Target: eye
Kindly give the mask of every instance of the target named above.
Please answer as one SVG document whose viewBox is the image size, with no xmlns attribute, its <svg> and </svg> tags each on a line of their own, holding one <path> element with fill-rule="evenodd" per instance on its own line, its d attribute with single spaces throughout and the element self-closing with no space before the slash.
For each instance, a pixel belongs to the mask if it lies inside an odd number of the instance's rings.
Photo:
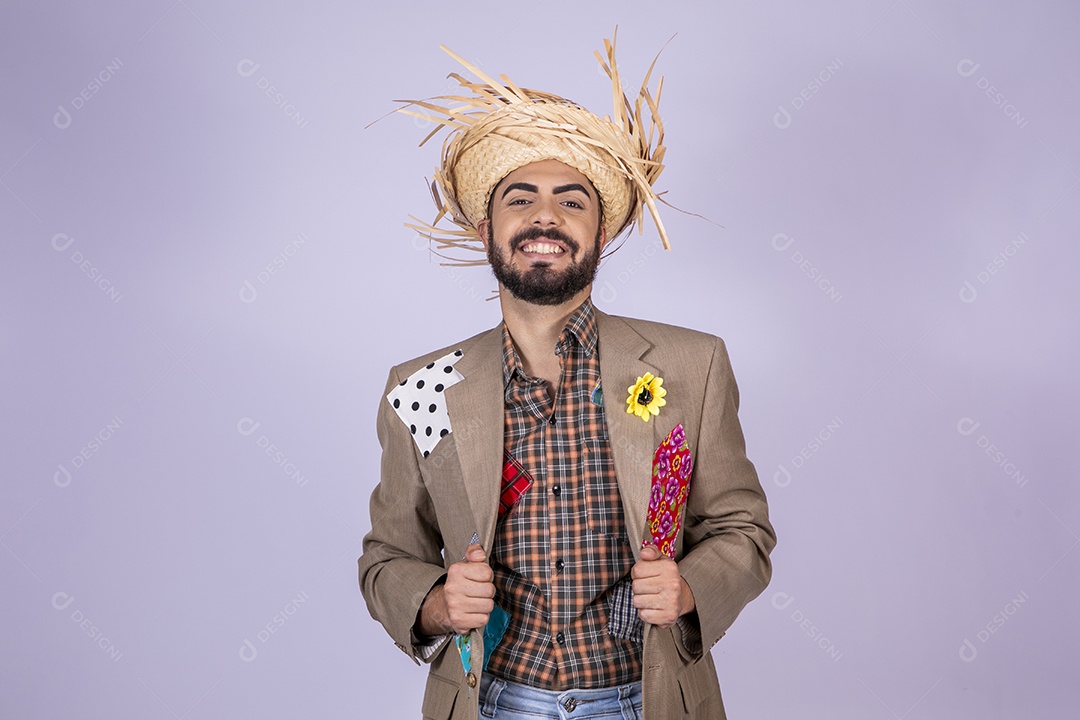
<svg viewBox="0 0 1080 720">
<path fill-rule="evenodd" d="M 582 205 L 576 201 L 572 200 L 567 200 L 564 204 L 577 209 L 584 209 Z"/>
</svg>

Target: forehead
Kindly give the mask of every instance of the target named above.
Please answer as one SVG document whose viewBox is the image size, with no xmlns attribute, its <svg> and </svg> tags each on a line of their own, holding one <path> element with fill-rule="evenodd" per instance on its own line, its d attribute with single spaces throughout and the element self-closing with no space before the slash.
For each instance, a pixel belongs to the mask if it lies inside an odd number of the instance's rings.
<svg viewBox="0 0 1080 720">
<path fill-rule="evenodd" d="M 576 183 L 581 185 L 589 190 L 589 194 L 595 197 L 595 191 L 592 184 L 586 176 L 575 168 L 558 160 L 550 159 L 527 164 L 513 171 L 503 178 L 496 186 L 495 190 L 515 182 L 520 182 L 535 185 L 542 190 L 558 186 Z"/>
</svg>

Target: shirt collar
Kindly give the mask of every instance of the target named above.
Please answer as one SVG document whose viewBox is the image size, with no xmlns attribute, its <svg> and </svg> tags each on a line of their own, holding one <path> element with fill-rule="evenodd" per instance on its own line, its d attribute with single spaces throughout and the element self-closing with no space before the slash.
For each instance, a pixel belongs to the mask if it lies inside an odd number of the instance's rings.
<svg viewBox="0 0 1080 720">
<path fill-rule="evenodd" d="M 592 357 L 598 347 L 598 332 L 595 312 L 590 298 L 586 298 L 583 302 L 570 316 L 556 344 L 555 349 L 557 354 L 564 355 L 576 343 L 588 357 Z M 527 378 L 519 355 L 504 321 L 501 326 L 503 347 L 504 384 L 508 384 L 516 372 L 523 378 Z"/>
</svg>

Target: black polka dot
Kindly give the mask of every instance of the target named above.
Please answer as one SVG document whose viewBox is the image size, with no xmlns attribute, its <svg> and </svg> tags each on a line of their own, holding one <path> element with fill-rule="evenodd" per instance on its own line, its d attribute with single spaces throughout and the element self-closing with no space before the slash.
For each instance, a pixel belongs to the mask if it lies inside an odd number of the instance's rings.
<svg viewBox="0 0 1080 720">
<path fill-rule="evenodd" d="M 407 381 L 407 379 L 406 379 L 399 382 L 399 385 L 402 386 L 406 385 Z"/>
<path fill-rule="evenodd" d="M 410 433 L 415 435 L 416 431 L 416 426 L 414 425 L 410 425 L 410 431 L 412 432 Z"/>
<path fill-rule="evenodd" d="M 440 437 L 445 437 L 448 433 L 449 435 L 449 430 L 445 428 L 443 428 L 440 432 Z"/>
<path fill-rule="evenodd" d="M 449 374 L 453 372 L 453 366 L 449 365 L 445 366 L 443 370 L 445 374 L 446 373 Z"/>
<path fill-rule="evenodd" d="M 425 385 L 425 381 L 421 379 L 417 381 L 416 386 L 418 389 L 422 389 Z"/>
<path fill-rule="evenodd" d="M 437 409 L 437 405 L 433 403 L 429 405 L 428 409 L 429 413 L 435 413 Z"/>
<path fill-rule="evenodd" d="M 435 386 L 434 390 L 437 392 L 442 392 L 444 389 L 444 385 L 440 383 Z"/>
<path fill-rule="evenodd" d="M 425 434 L 430 437 L 432 433 L 432 427 L 430 426 L 429 425 L 426 429 Z"/>
<path fill-rule="evenodd" d="M 423 453 L 423 457 L 427 458 L 429 456 L 430 452 L 425 450 Z"/>
<path fill-rule="evenodd" d="M 393 407 L 396 409 L 400 407 L 400 399 L 396 398 L 393 401 Z"/>
<path fill-rule="evenodd" d="M 459 350 L 456 350 L 454 353 L 455 356 L 460 357 L 462 356 L 462 352 L 459 348 Z"/>
<path fill-rule="evenodd" d="M 420 407 L 419 402 L 414 401 L 411 406 L 411 407 L 413 411 L 417 411 Z"/>
<path fill-rule="evenodd" d="M 426 369 L 431 369 L 433 368 L 435 364 L 434 361 L 433 361 L 426 366 Z"/>
</svg>

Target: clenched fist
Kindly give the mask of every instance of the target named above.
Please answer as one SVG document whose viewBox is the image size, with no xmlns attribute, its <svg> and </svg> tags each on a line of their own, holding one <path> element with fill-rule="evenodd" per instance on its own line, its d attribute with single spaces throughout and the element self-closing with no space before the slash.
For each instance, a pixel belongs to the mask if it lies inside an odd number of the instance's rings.
<svg viewBox="0 0 1080 720">
<path fill-rule="evenodd" d="M 662 627 L 670 627 L 681 616 L 694 610 L 696 606 L 692 590 L 680 574 L 677 563 L 664 555 L 654 545 L 647 545 L 642 549 L 640 561 L 635 564 L 631 571 L 633 595 L 633 605 L 638 611 L 641 621 Z"/>
<path fill-rule="evenodd" d="M 465 560 L 451 565 L 448 571 L 445 583 L 435 586 L 424 600 L 417 625 L 417 635 L 432 637 L 448 633 L 465 634 L 474 629 L 484 627 L 494 606 L 495 587 L 493 583 L 493 571 L 487 563 L 487 557 L 480 545 L 472 544 L 466 551 Z"/>
</svg>

